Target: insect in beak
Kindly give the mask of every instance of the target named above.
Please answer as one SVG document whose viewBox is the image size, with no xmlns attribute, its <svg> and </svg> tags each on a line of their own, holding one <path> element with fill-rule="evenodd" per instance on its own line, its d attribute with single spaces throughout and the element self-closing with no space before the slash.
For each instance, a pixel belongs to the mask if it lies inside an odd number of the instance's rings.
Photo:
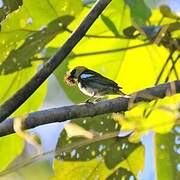
<svg viewBox="0 0 180 180">
<path fill-rule="evenodd" d="M 75 85 L 75 81 L 73 77 L 68 73 L 66 73 L 64 77 L 64 80 L 66 84 L 70 86 L 74 86 Z"/>
</svg>

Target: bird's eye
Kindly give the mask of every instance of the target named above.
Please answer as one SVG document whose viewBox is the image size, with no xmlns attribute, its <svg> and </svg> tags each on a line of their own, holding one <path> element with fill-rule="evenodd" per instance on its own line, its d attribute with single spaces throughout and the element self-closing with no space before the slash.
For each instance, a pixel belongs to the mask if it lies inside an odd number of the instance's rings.
<svg viewBox="0 0 180 180">
<path fill-rule="evenodd" d="M 75 69 L 71 71 L 71 76 L 74 76 L 76 72 L 76 69 Z"/>
</svg>

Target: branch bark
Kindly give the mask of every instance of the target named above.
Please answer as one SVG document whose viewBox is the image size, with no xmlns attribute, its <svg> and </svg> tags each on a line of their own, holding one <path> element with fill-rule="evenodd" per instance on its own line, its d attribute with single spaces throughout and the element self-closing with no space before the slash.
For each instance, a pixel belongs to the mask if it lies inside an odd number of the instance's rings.
<svg viewBox="0 0 180 180">
<path fill-rule="evenodd" d="M 139 102 L 148 102 L 169 96 L 179 93 L 180 93 L 180 80 L 179 80 L 168 83 L 161 84 L 156 86 L 139 91 L 129 95 L 129 97 L 119 97 L 114 99 L 102 101 L 95 104 L 84 104 L 74 105 L 57 108 L 31 113 L 28 115 L 26 117 L 23 124 L 24 129 L 28 129 L 36 127 L 40 125 L 57 122 L 63 122 L 70 119 L 74 119 L 78 118 L 95 116 L 97 115 L 116 112 L 124 112 L 130 109 L 135 104 Z M 3 136 L 13 133 L 14 133 L 13 124 L 13 120 L 14 122 L 15 118 L 11 118 L 6 120 L 0 124 L 0 137 Z"/>
<path fill-rule="evenodd" d="M 51 59 L 39 70 L 35 76 L 20 89 L 11 97 L 0 106 L 0 122 L 1 122 L 14 112 L 14 111 L 26 101 L 38 88 L 48 77 L 62 62 L 74 47 L 83 37 L 94 22 L 106 7 L 112 0 L 98 0 L 92 8 L 88 14 L 77 28 L 72 34 L 70 37 Z"/>
</svg>

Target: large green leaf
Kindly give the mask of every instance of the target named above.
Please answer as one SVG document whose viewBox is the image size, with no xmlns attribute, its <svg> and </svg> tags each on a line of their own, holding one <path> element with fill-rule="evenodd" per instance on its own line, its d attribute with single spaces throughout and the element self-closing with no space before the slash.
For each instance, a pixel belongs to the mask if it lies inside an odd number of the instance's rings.
<svg viewBox="0 0 180 180">
<path fill-rule="evenodd" d="M 93 176 L 98 174 L 101 176 L 103 171 L 109 172 L 108 175 L 112 174 L 115 167 L 119 167 L 119 166 L 123 167 L 127 169 L 129 168 L 127 161 L 129 162 L 128 158 L 132 158 L 130 156 L 137 151 L 141 152 L 139 158 L 142 158 L 142 160 L 135 168 L 134 164 L 135 158 L 130 162 L 131 166 L 130 165 L 130 170 L 137 178 L 138 171 L 140 171 L 143 166 L 143 152 L 141 148 L 142 147 L 141 143 L 130 143 L 127 137 L 117 137 L 119 129 L 120 131 L 120 126 L 113 120 L 112 120 L 110 115 L 103 115 L 92 118 L 88 118 L 84 119 L 74 120 L 72 125 L 68 128 L 69 125 L 65 126 L 65 130 L 61 133 L 56 150 L 57 152 L 56 159 L 62 160 L 61 164 L 65 169 L 66 172 L 70 171 L 71 167 L 69 167 L 68 163 L 71 162 L 71 166 L 82 166 L 81 161 L 87 162 L 87 173 L 93 169 L 89 167 L 89 162 L 93 167 L 99 164 L 102 168 L 102 172 L 97 171 Z M 82 165 L 85 166 L 85 163 Z M 80 170 L 81 173 L 81 167 Z"/>
<path fill-rule="evenodd" d="M 180 179 L 180 127 L 179 125 L 175 125 L 171 132 L 168 133 L 163 135 L 159 134 L 155 134 L 155 153 L 156 161 L 157 177 L 159 180 L 164 179 L 162 180 L 167 180 L 171 179 L 176 180 Z"/>
<path fill-rule="evenodd" d="M 3 88 L 0 88 L 0 103 L 2 103 L 10 97 L 21 87 L 35 74 L 39 65 L 39 63 L 34 63 L 32 67 L 7 75 L 1 75 L 0 78 L 0 83 Z M 46 82 L 42 84 L 38 90 L 15 112 L 12 116 L 17 115 L 21 115 L 34 111 L 38 110 L 41 106 L 43 102 L 46 95 L 47 85 L 47 80 Z"/>
<path fill-rule="evenodd" d="M 59 67 L 55 74 L 62 87 L 65 88 L 66 93 L 70 99 L 74 102 L 81 102 L 85 100 L 84 96 L 80 95 L 77 89 L 73 87 L 68 88 L 66 84 L 65 86 L 63 80 L 64 78 L 64 72 L 75 66 L 82 65 L 86 66 L 92 69 L 96 70 L 112 79 L 116 79 L 117 75 L 122 63 L 122 60 L 126 52 L 121 52 L 103 53 L 96 56 L 96 52 L 110 50 L 122 47 L 128 47 L 128 40 L 124 39 L 116 38 L 108 39 L 110 38 L 91 38 L 87 36 L 82 39 L 74 49 L 71 55 L 69 56 L 72 60 L 68 58 L 64 64 L 64 70 L 62 71 L 63 67 Z M 115 0 L 110 4 L 104 12 L 102 18 L 97 19 L 93 25 L 88 32 L 88 35 L 92 34 L 98 36 L 113 36 L 118 34 L 123 28 L 129 26 L 131 21 L 130 18 L 130 13 L 128 8 L 122 0 L 119 4 L 119 0 Z M 80 15 L 69 27 L 71 29 L 75 28 L 80 21 L 88 11 L 90 9 L 84 8 L 83 12 Z M 49 44 L 50 47 L 57 47 L 59 40 L 67 36 L 68 33 L 66 32 Z M 93 53 L 89 56 L 87 55 L 83 55 L 83 53 Z M 67 61 L 71 61 L 69 65 Z"/>
<path fill-rule="evenodd" d="M 39 64 L 40 63 L 36 63 L 30 68 L 28 68 L 8 75 L 0 76 L 0 83 L 2 88 L 0 88 L 0 103 L 2 103 L 7 99 L 12 96 L 15 92 L 29 80 L 35 73 Z M 23 140 L 19 137 L 16 136 L 18 135 L 9 135 L 11 136 L 1 137 L 0 140 L 0 158 L 1 156 L 0 170 L 2 170 L 6 167 L 7 167 L 9 163 L 15 159 L 22 151 L 24 146 L 23 145 Z M 41 107 L 44 100 L 46 94 L 47 82 L 45 82 L 25 103 L 17 110 L 16 111 L 12 116 L 18 115 L 22 115 L 30 112 L 38 110 Z"/>
<path fill-rule="evenodd" d="M 51 179 L 55 180 L 62 179 L 72 180 L 71 179 L 79 180 L 83 177 L 84 179 L 93 180 L 97 178 L 102 180 L 107 178 L 111 179 L 112 176 L 119 177 L 126 178 L 127 176 L 127 179 L 135 177 L 136 180 L 137 178 L 138 177 L 133 174 L 139 174 L 139 170 L 143 168 L 144 154 L 144 150 L 142 146 L 141 146 L 131 153 L 131 155 L 121 163 L 120 162 L 119 166 L 113 169 L 108 169 L 105 165 L 103 161 L 103 160 L 97 158 L 92 160 L 86 161 L 78 161 L 74 162 L 68 161 L 61 161 L 54 159 L 54 164 L 55 176 Z M 116 174 L 120 172 L 122 174 Z"/>
<path fill-rule="evenodd" d="M 1 24 L 0 41 L 1 41 L 0 48 L 0 52 L 1 71 L 0 82 L 1 86 L 0 91 L 0 103 L 2 103 L 10 97 L 30 79 L 36 72 L 39 66 L 43 62 L 35 62 L 34 56 L 42 57 L 39 53 L 44 47 L 50 41 L 60 32 L 62 32 L 63 28 L 69 24 L 72 20 L 72 16 L 80 12 L 82 8 L 82 1 L 76 1 L 76 6 L 71 7 L 73 1 L 65 0 L 55 0 L 51 1 L 45 0 L 46 1 L 35 0 L 27 0 L 23 2 L 23 6 L 16 11 L 12 12 Z M 3 169 L 12 161 L 19 155 L 23 148 L 22 144 L 22 140 L 16 137 L 12 138 L 10 136 L 6 136 L 6 141 L 1 138 L 3 142 L 0 144 L 2 151 L 0 153 L 0 157 L 4 157 L 5 160 L 2 159 L 1 170 Z M 46 93 L 46 88 L 47 82 L 45 82 L 12 116 L 17 115 L 22 115 L 34 111 L 38 110 L 41 106 L 45 97 Z M 14 148 L 10 145 L 15 143 Z M 10 149 L 13 152 L 9 152 Z M 3 148 L 8 150 L 6 151 Z"/>
<path fill-rule="evenodd" d="M 55 74 L 61 85 L 65 90 L 69 98 L 75 103 L 84 101 L 84 96 L 81 96 L 76 87 L 69 87 L 63 83 L 63 78 L 65 71 L 76 66 L 82 65 L 94 70 L 115 81 L 123 88 L 123 92 L 128 94 L 154 85 L 159 78 L 158 84 L 160 83 L 177 79 L 174 70 L 172 70 L 172 63 L 170 59 L 163 71 L 162 76 L 158 77 L 170 53 L 168 49 L 162 46 L 158 46 L 154 44 L 147 46 L 140 47 L 123 51 L 119 50 L 122 48 L 127 48 L 139 45 L 145 43 L 139 39 L 122 39 L 121 36 L 114 36 L 116 33 L 122 34 L 123 29 L 127 27 L 130 22 L 130 14 L 129 10 L 124 3 L 120 3 L 115 0 L 105 11 L 104 15 L 109 18 L 103 21 L 101 19 L 97 20 L 88 32 L 88 35 L 104 36 L 108 36 L 108 38 L 86 37 L 76 46 L 72 53 L 63 65 Z M 176 111 L 179 100 L 179 95 L 170 97 L 160 100 L 154 106 L 154 102 L 150 103 L 145 103 L 140 105 L 126 113 L 125 120 L 119 120 L 123 127 L 123 129 L 138 129 L 137 137 L 140 137 L 151 129 L 161 133 L 167 133 L 172 127 L 175 122 L 175 118 L 177 117 L 177 111 Z M 151 23 L 157 25 L 162 16 L 159 10 L 152 10 L 153 13 L 150 19 Z M 178 76 L 180 76 L 180 61 L 177 61 L 175 66 Z M 156 111 L 146 119 L 145 111 L 149 112 L 156 108 Z M 175 21 L 165 17 L 163 24 L 173 23 Z M 50 45 L 53 47 L 57 47 L 58 41 L 60 39 L 55 39 Z M 73 28 L 79 20 L 76 19 L 68 28 Z M 174 52 L 173 57 L 174 61 L 178 56 L 178 52 Z M 174 35 L 177 39 L 180 31 L 176 30 Z M 85 8 L 81 15 L 87 12 Z M 164 118 L 158 119 L 159 115 Z M 124 18 L 120 19 L 119 14 Z M 65 32 L 63 35 L 68 36 Z M 109 36 L 113 36 L 113 38 L 109 38 Z M 165 106 L 164 110 L 161 106 Z M 170 107 L 170 111 L 166 110 Z M 171 110 L 175 113 L 170 112 Z M 80 15 L 79 19 L 81 19 Z"/>
<path fill-rule="evenodd" d="M 70 99 L 71 100 L 76 103 L 83 102 L 88 98 L 80 92 L 77 86 L 67 86 L 67 85 L 64 80 L 64 75 L 66 74 L 68 67 L 68 59 L 62 63 L 61 66 L 60 66 L 56 69 L 54 73 L 56 77 L 57 78 L 59 83 L 60 83 L 62 88 L 64 89 L 66 94 Z M 49 49 L 48 49 L 49 51 L 51 50 Z M 56 50 L 58 49 L 53 49 Z M 73 90 L 73 94 L 72 92 Z"/>
<path fill-rule="evenodd" d="M 115 36 L 119 36 L 119 33 L 114 23 L 107 17 L 103 15 L 101 15 L 101 17 L 103 21 L 107 26 L 109 29 L 110 30 L 114 33 Z"/>
<path fill-rule="evenodd" d="M 6 59 L 1 63 L 0 68 L 0 73 L 2 74 L 6 74 L 11 73 L 18 70 L 32 66 L 32 62 L 34 59 L 35 54 L 41 52 L 45 45 L 55 37 L 58 33 L 62 32 L 67 25 L 71 22 L 72 22 L 73 18 L 72 16 L 63 16 L 61 17 L 56 19 L 51 22 L 43 29 L 39 31 L 35 32 L 30 35 L 25 39 L 23 44 L 19 47 L 18 48 L 11 51 Z"/>
<path fill-rule="evenodd" d="M 151 11 L 149 7 L 145 4 L 144 0 L 125 0 L 125 1 L 129 6 L 131 11 L 131 15 L 134 22 L 138 24 L 145 24 L 145 23 L 149 18 L 151 15 Z"/>
<path fill-rule="evenodd" d="M 16 135 L 8 135 L 10 136 L 1 137 L 0 140 L 0 171 L 4 170 L 17 156 L 21 154 L 22 150 L 23 150 L 24 144 L 22 139 Z"/>
<path fill-rule="evenodd" d="M 112 53 L 108 52 L 104 52 L 98 55 L 99 50 L 93 50 L 97 52 L 89 54 L 90 48 L 88 47 L 96 47 L 98 41 L 93 40 L 87 40 L 83 47 L 81 46 L 79 49 L 81 56 L 77 56 L 69 62 L 69 68 L 80 65 L 80 64 L 97 71 L 106 76 L 112 79 L 118 83 L 122 87 L 123 87 L 122 91 L 128 94 L 145 88 L 153 86 L 159 78 L 158 83 L 175 80 L 177 77 L 172 69 L 172 64 L 171 60 L 168 62 L 166 67 L 164 68 L 163 67 L 169 55 L 169 50 L 164 47 L 155 45 L 151 45 L 132 49 L 125 52 L 119 51 Z M 141 135 L 145 133 L 150 129 L 152 129 L 162 133 L 164 133 L 170 130 L 175 122 L 175 118 L 177 117 L 176 110 L 179 102 L 180 94 L 172 97 L 168 97 L 158 101 L 154 107 L 154 102 L 150 103 L 145 103 L 139 106 L 135 109 L 131 109 L 130 111 L 126 113 L 125 119 L 132 119 L 128 121 L 120 121 L 124 129 L 130 128 L 141 129 Z M 147 120 L 144 115 L 144 111 L 145 109 L 149 111 L 161 107 L 161 106 L 170 107 L 170 112 L 172 108 L 175 113 L 167 112 L 164 107 L 164 110 L 154 112 Z M 106 39 L 106 43 L 104 42 L 105 45 L 102 47 L 107 47 L 107 49 L 112 50 L 112 47 L 118 48 L 122 47 L 123 48 L 122 44 L 123 40 L 116 45 L 110 43 L 114 41 L 111 38 L 110 40 Z M 136 45 L 142 44 L 142 41 L 134 39 L 135 40 L 129 40 L 128 47 L 138 46 Z M 180 75 L 180 61 L 177 61 L 175 65 L 176 71 L 179 77 Z M 175 52 L 172 57 L 174 61 L 178 56 L 178 52 Z M 159 77 L 159 75 L 162 69 L 164 69 L 162 75 Z M 160 113 L 162 116 L 167 118 L 159 118 Z M 172 114 L 168 117 L 167 114 Z M 153 127 L 158 126 L 158 129 Z M 74 52 L 76 55 L 76 48 Z M 121 57 L 117 56 L 121 54 Z M 127 122 L 130 123 L 128 126 Z M 124 126 L 126 123 L 126 127 Z"/>
<path fill-rule="evenodd" d="M 34 56 L 42 50 L 44 46 L 52 40 L 58 33 L 62 32 L 67 25 L 72 21 L 72 17 L 81 11 L 82 7 L 82 1 L 78 0 L 76 6 L 71 7 L 71 1 L 67 0 L 66 1 L 62 0 L 58 1 L 59 0 L 47 1 L 49 0 L 42 1 L 38 0 L 25 0 L 21 8 L 16 11 L 11 13 L 2 23 L 0 38 L 1 43 L 0 46 L 1 52 L 0 58 L 1 66 L 1 74 L 13 72 L 26 67 L 31 66 Z"/>
</svg>

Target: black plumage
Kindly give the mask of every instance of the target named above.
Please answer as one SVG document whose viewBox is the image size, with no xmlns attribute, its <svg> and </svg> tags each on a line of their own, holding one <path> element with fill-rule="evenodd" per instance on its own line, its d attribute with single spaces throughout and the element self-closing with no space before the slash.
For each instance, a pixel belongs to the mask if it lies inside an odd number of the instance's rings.
<svg viewBox="0 0 180 180">
<path fill-rule="evenodd" d="M 94 93 L 95 94 L 91 94 L 92 96 L 94 95 L 94 97 L 99 97 L 112 94 L 119 94 L 124 95 L 124 93 L 123 93 L 119 90 L 123 88 L 121 87 L 119 87 L 117 83 L 109 79 L 94 71 L 87 69 L 80 74 L 78 78 L 78 83 L 82 84 L 81 85 L 81 88 L 90 89 L 93 89 Z M 81 75 L 88 75 L 83 77 L 85 78 L 82 78 L 83 76 Z M 92 90 L 89 90 L 90 91 Z"/>
<path fill-rule="evenodd" d="M 66 81 L 75 82 L 74 80 L 76 80 L 78 84 L 79 89 L 85 94 L 91 97 L 90 100 L 92 97 L 99 98 L 100 98 L 107 95 L 119 94 L 120 95 L 126 95 L 119 89 L 123 89 L 120 87 L 119 87 L 117 83 L 110 79 L 94 71 L 82 66 L 79 66 L 71 70 L 70 74 L 66 79 Z"/>
</svg>

